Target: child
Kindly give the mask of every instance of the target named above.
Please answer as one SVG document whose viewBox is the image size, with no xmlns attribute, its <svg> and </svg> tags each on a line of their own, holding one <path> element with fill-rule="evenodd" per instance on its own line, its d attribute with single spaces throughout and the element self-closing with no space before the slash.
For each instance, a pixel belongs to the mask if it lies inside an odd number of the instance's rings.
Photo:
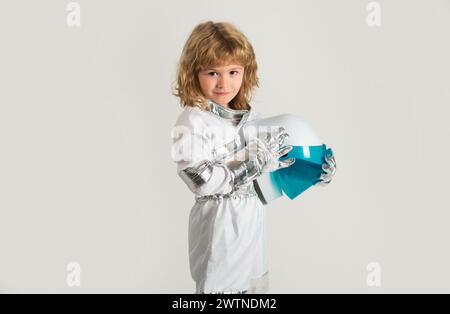
<svg viewBox="0 0 450 314">
<path fill-rule="evenodd" d="M 245 143 L 242 126 L 245 122 L 261 117 L 249 103 L 253 89 L 258 85 L 257 66 L 253 49 L 247 38 L 231 24 L 207 21 L 195 27 L 184 46 L 178 67 L 177 82 L 174 95 L 180 98 L 183 109 L 175 124 L 172 149 L 173 157 L 177 164 L 177 173 L 195 195 L 195 203 L 191 210 L 189 220 L 189 253 L 191 274 L 196 284 L 196 293 L 266 293 L 268 288 L 267 242 L 266 209 L 259 197 L 253 182 L 262 172 L 271 172 L 291 165 L 295 159 L 279 161 L 279 157 L 288 153 L 293 146 L 282 146 L 288 135 L 282 128 L 267 132 L 264 136 Z"/>
</svg>

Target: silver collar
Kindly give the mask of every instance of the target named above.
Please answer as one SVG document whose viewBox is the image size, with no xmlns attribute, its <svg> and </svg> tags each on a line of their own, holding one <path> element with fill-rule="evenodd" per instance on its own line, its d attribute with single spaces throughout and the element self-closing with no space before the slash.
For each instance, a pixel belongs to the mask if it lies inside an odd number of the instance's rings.
<svg viewBox="0 0 450 314">
<path fill-rule="evenodd" d="M 241 121 L 244 116 L 245 115 L 249 113 L 251 109 L 249 110 L 236 110 L 229 108 L 223 106 L 211 100 L 208 100 L 208 102 L 205 108 L 205 110 L 209 111 L 214 114 L 222 118 L 232 121 L 234 125 L 237 125 Z"/>
</svg>

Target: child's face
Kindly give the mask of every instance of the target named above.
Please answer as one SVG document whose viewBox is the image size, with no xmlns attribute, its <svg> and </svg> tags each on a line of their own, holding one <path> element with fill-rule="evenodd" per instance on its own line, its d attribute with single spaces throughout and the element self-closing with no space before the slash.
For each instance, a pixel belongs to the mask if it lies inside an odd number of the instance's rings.
<svg viewBox="0 0 450 314">
<path fill-rule="evenodd" d="M 237 64 L 231 64 L 226 66 L 207 69 L 199 72 L 198 77 L 201 89 L 204 96 L 221 105 L 228 107 L 228 104 L 238 93 L 242 84 L 244 71 L 244 67 Z"/>
</svg>

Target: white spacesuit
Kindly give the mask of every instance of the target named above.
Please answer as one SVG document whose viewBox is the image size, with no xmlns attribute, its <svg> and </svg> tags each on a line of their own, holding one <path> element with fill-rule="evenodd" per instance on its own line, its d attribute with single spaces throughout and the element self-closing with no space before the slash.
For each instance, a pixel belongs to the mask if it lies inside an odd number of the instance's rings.
<svg viewBox="0 0 450 314">
<path fill-rule="evenodd" d="M 246 110 L 232 110 L 209 100 L 208 106 L 205 110 L 195 107 L 185 107 L 176 122 L 172 135 L 173 141 L 172 156 L 177 163 L 177 172 L 195 195 L 195 203 L 191 210 L 189 221 L 189 251 L 191 275 L 196 283 L 196 293 L 267 293 L 268 280 L 266 209 L 258 196 L 252 181 L 261 171 L 253 171 L 254 163 L 230 163 L 230 158 L 244 147 L 245 142 L 241 126 L 247 121 L 261 117 L 253 108 Z M 275 148 L 279 148 L 284 138 L 281 131 L 277 135 L 280 139 Z M 273 169 L 289 166 L 292 162 L 288 161 L 277 165 Z M 286 154 L 289 149 L 283 149 L 276 157 Z M 267 159 L 263 163 L 268 164 Z"/>
<path fill-rule="evenodd" d="M 273 187 L 272 174 L 287 170 L 298 158 L 298 153 L 289 154 L 296 146 L 284 144 L 289 136 L 283 125 L 289 126 L 292 132 L 303 140 L 307 137 L 304 128 L 295 129 L 300 122 L 296 117 L 289 115 L 264 120 L 252 107 L 248 110 L 232 110 L 210 100 L 204 110 L 197 107 L 185 107 L 178 119 L 172 133 L 172 156 L 177 165 L 177 173 L 195 195 L 195 203 L 191 210 L 189 222 L 189 250 L 191 274 L 196 284 L 196 293 L 266 293 L 268 288 L 267 240 L 266 202 L 281 196 L 266 187 Z M 323 157 L 322 172 L 317 173 L 318 182 L 327 185 L 337 169 L 333 155 Z M 262 124 L 273 121 L 275 125 L 269 130 L 255 132 L 256 137 L 249 136 L 247 125 Z M 302 168 L 290 172 L 284 185 L 289 184 L 297 176 L 302 177 L 307 168 Z M 298 138 L 291 143 L 298 145 L 300 142 Z M 297 195 L 291 196 L 285 187 L 292 200 Z"/>
</svg>

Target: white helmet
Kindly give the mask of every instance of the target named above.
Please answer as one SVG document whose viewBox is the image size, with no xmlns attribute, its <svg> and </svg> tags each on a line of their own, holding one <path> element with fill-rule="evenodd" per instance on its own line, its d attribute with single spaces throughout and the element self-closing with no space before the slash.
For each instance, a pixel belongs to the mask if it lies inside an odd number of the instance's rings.
<svg viewBox="0 0 450 314">
<path fill-rule="evenodd" d="M 325 154 L 333 155 L 331 149 L 327 149 L 325 145 L 314 130 L 302 119 L 296 116 L 289 114 L 284 114 L 262 119 L 252 120 L 245 123 L 243 127 L 244 135 L 247 143 L 251 136 L 267 131 L 273 127 L 283 127 L 289 136 L 283 145 L 292 145 L 293 149 L 286 155 L 280 158 L 280 160 L 291 158 L 297 159 L 294 164 L 286 168 L 282 168 L 276 171 L 262 173 L 255 181 L 255 188 L 265 204 L 280 197 L 285 194 L 292 200 L 309 188 L 318 182 L 322 171 L 322 165 L 325 161 Z"/>
</svg>

